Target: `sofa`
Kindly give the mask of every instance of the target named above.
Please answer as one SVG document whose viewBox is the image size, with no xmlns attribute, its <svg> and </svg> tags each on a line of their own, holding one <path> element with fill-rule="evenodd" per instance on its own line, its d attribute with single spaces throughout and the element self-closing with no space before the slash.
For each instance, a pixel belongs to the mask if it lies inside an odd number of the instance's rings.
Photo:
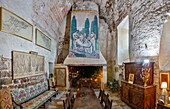
<svg viewBox="0 0 170 109">
<path fill-rule="evenodd" d="M 44 81 L 33 85 L 28 86 L 24 88 L 16 88 L 11 90 L 12 100 L 14 105 L 13 105 L 15 109 L 35 109 L 41 106 L 46 102 L 52 98 L 52 97 L 56 95 L 56 91 L 52 90 L 49 90 L 49 85 L 47 80 Z"/>
</svg>

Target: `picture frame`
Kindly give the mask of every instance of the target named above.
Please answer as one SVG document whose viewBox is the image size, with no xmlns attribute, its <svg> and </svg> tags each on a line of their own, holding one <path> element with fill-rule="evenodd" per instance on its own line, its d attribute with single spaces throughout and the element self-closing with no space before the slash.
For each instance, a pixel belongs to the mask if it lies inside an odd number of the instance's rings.
<svg viewBox="0 0 170 109">
<path fill-rule="evenodd" d="M 33 25 L 28 22 L 14 13 L 2 7 L 0 7 L 0 31 L 14 35 L 22 38 L 32 42 L 33 40 Z"/>
<path fill-rule="evenodd" d="M 128 82 L 129 83 L 133 84 L 134 80 L 134 74 L 130 73 L 129 75 Z"/>
<path fill-rule="evenodd" d="M 54 74 L 55 84 L 56 86 L 61 87 L 65 87 L 66 85 L 66 68 L 55 68 Z"/>
<path fill-rule="evenodd" d="M 50 51 L 51 51 L 51 39 L 41 31 L 40 30 L 36 28 L 36 45 L 37 45 Z"/>
<path fill-rule="evenodd" d="M 40 55 L 36 55 L 25 52 L 17 51 L 12 51 L 12 79 L 24 78 L 27 77 L 36 76 L 40 75 L 45 74 L 45 57 Z"/>
<path fill-rule="evenodd" d="M 169 83 L 170 79 L 170 72 L 160 72 L 160 85 L 159 85 L 161 89 L 161 83 L 163 82 L 167 82 L 167 90 L 170 90 L 170 81 Z"/>
</svg>

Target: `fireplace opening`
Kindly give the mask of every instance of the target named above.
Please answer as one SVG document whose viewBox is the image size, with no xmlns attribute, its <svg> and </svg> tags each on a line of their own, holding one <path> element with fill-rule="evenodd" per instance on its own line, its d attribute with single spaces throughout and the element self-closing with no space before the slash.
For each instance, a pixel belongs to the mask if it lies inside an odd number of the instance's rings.
<svg viewBox="0 0 170 109">
<path fill-rule="evenodd" d="M 70 86 L 74 88 L 80 87 L 84 86 L 83 87 L 100 88 L 101 88 L 101 84 L 102 74 L 103 67 L 101 66 L 71 66 L 67 67 L 69 68 L 69 76 Z"/>
</svg>

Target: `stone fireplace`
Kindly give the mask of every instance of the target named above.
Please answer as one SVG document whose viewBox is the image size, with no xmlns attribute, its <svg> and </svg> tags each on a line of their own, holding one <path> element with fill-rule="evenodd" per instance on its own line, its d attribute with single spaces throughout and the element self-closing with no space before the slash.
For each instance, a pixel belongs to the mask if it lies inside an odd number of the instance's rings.
<svg viewBox="0 0 170 109">
<path fill-rule="evenodd" d="M 102 72 L 102 66 L 70 66 L 68 67 L 69 73 L 70 88 L 71 87 L 73 87 L 74 88 L 83 86 L 86 87 L 99 88 L 100 90 L 101 86 Z"/>
<path fill-rule="evenodd" d="M 98 42 L 99 36 L 98 30 L 99 26 L 99 11 L 98 6 L 95 2 L 89 1 L 85 1 L 81 2 L 77 1 L 73 6 L 71 14 L 70 37 L 69 53 L 68 55 L 64 61 L 64 66 L 65 64 L 68 68 L 68 79 L 70 87 L 76 87 L 80 85 L 87 86 L 91 85 L 90 86 L 94 88 L 104 88 L 104 84 L 108 83 L 107 82 L 107 67 L 106 65 L 107 63 L 100 50 Z"/>
<path fill-rule="evenodd" d="M 101 51 L 98 59 L 92 58 L 74 58 L 67 56 L 67 57 L 64 62 L 64 66 L 65 64 L 68 68 L 68 76 L 67 80 L 69 85 L 67 86 L 72 87 L 77 87 L 81 85 L 88 87 L 90 84 L 91 86 L 93 88 L 104 88 L 104 86 L 107 82 L 107 66 L 106 61 L 102 54 L 101 55 Z M 88 83 L 90 83 L 89 84 L 85 84 Z"/>
</svg>

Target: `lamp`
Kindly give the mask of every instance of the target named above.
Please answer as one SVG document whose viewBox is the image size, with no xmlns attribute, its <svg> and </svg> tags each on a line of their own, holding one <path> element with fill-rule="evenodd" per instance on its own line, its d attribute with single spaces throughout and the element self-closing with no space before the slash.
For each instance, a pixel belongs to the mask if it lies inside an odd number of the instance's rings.
<svg viewBox="0 0 170 109">
<path fill-rule="evenodd" d="M 162 82 L 161 87 L 162 89 L 166 89 L 167 87 L 167 82 Z"/>
<path fill-rule="evenodd" d="M 164 96 L 164 101 L 166 105 L 167 103 L 167 89 L 166 91 L 167 87 L 167 82 L 162 82 L 161 85 L 162 90 L 162 94 L 160 94 Z"/>
</svg>

